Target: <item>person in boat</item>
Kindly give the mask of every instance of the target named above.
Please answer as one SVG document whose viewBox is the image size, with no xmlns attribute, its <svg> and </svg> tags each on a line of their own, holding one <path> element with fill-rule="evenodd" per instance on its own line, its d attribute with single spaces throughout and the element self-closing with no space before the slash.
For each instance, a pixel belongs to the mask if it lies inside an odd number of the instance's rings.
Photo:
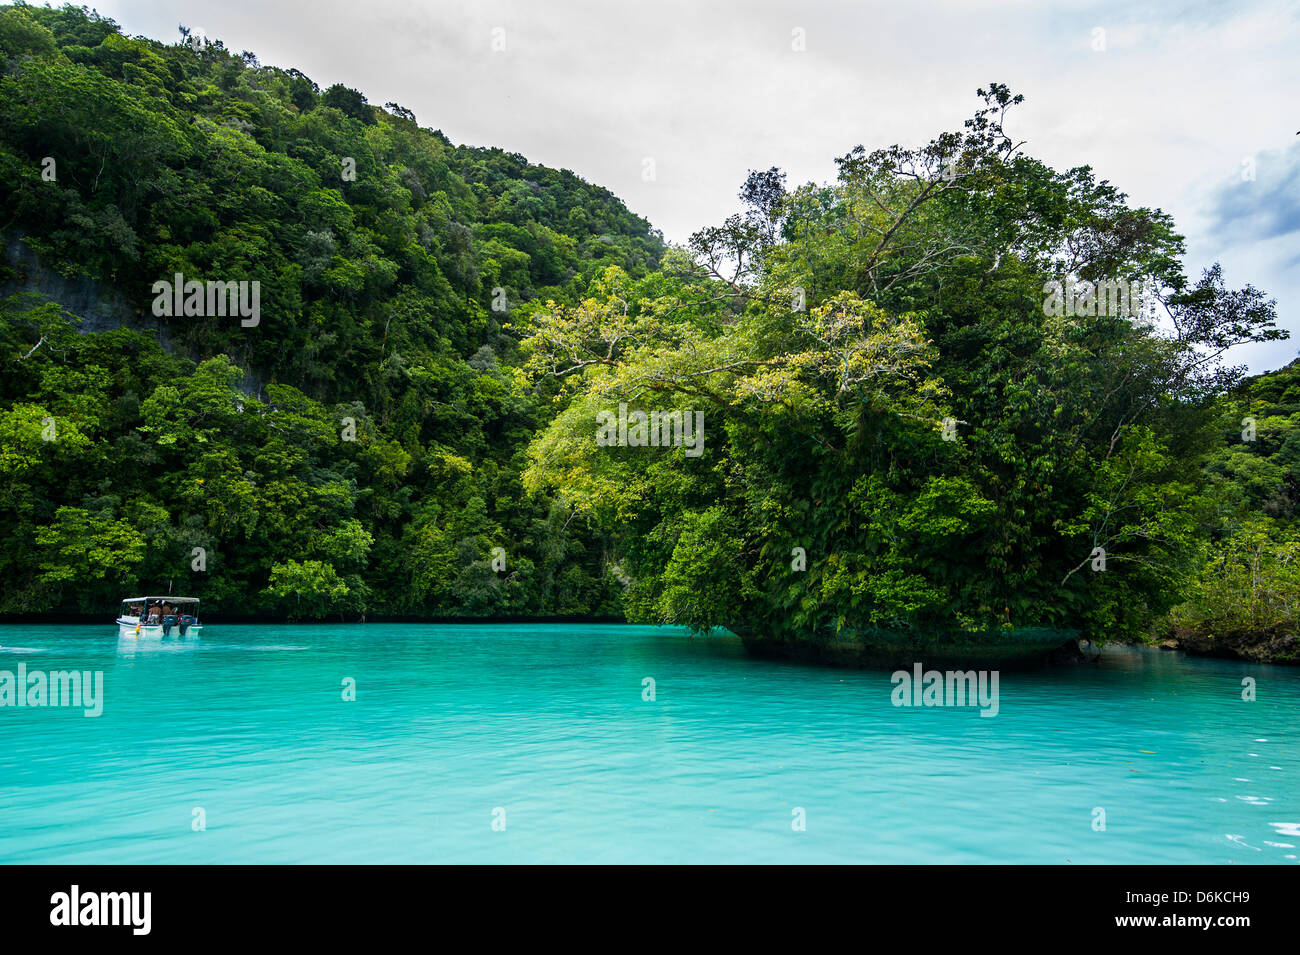
<svg viewBox="0 0 1300 955">
<path fill-rule="evenodd" d="M 156 624 L 161 622 L 162 613 L 160 603 L 154 603 L 149 610 L 148 621 L 151 624 Z"/>
</svg>

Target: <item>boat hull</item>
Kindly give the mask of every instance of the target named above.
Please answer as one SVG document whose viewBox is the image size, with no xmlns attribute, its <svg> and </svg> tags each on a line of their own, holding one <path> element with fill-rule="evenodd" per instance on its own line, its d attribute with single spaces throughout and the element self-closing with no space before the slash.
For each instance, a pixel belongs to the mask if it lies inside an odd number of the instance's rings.
<svg viewBox="0 0 1300 955">
<path fill-rule="evenodd" d="M 140 624 L 133 620 L 120 618 L 117 622 L 119 629 L 119 638 L 126 639 L 160 640 L 165 637 L 169 639 L 182 637 L 179 626 L 170 627 L 170 634 L 165 635 L 163 625 Z M 183 638 L 188 639 L 196 638 L 200 636 L 202 629 L 201 625 L 196 624 L 188 627 Z"/>
</svg>

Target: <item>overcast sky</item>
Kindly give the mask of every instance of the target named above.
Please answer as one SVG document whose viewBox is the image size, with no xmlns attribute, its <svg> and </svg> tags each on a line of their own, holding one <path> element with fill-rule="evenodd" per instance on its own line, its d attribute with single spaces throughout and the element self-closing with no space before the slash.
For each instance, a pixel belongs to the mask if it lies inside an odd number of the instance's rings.
<svg viewBox="0 0 1300 955">
<path fill-rule="evenodd" d="M 834 159 L 856 146 L 916 145 L 960 124 L 977 107 L 976 88 L 999 80 L 1027 98 L 1007 126 L 1026 151 L 1059 168 L 1087 164 L 1130 195 L 1130 202 L 1167 209 L 1188 239 L 1188 273 L 1221 260 L 1229 285 L 1255 284 L 1277 299 L 1280 322 L 1295 339 L 1241 350 L 1233 358 L 1259 372 L 1288 363 L 1300 348 L 1300 15 L 1300 2 L 1055 2 L 1051 0 L 859 0 L 639 2 L 608 0 L 443 0 L 113 0 L 95 5 L 127 32 L 174 42 L 179 22 L 258 57 L 263 64 L 298 68 L 323 88 L 337 82 L 359 89 L 376 105 L 395 100 L 455 142 L 499 146 L 606 186 L 675 242 L 737 210 L 737 189 L 750 168 L 782 167 L 793 184 L 834 178 Z M 654 179 L 645 180 L 646 159 L 653 159 Z"/>
</svg>

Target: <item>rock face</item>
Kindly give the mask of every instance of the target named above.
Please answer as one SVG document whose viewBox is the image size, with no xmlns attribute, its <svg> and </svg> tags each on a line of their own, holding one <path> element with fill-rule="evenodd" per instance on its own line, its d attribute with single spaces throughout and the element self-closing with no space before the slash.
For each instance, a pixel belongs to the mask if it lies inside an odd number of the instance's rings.
<svg viewBox="0 0 1300 955">
<path fill-rule="evenodd" d="M 3 262 L 0 271 L 0 299 L 19 293 L 36 292 L 44 299 L 59 304 L 68 313 L 81 320 L 76 329 L 83 334 L 126 328 L 154 335 L 166 351 L 177 351 L 171 330 L 148 309 L 138 310 L 117 290 L 96 279 L 86 276 L 66 276 L 42 264 L 38 256 L 22 240 L 22 236 L 15 233 L 2 239 Z M 244 377 L 238 386 L 248 395 L 262 399 L 266 381 L 253 369 L 244 367 Z M 190 355 L 196 361 L 206 356 Z"/>
<path fill-rule="evenodd" d="M 86 333 L 110 330 L 122 327 L 148 328 L 162 335 L 166 332 L 151 315 L 138 316 L 123 296 L 113 294 L 98 281 L 87 276 L 66 276 L 41 264 L 38 257 L 22 240 L 22 236 L 16 233 L 6 236 L 3 247 L 4 264 L 9 275 L 0 274 L 0 298 L 23 292 L 37 292 L 47 300 L 55 302 L 80 319 L 79 331 Z"/>
<path fill-rule="evenodd" d="M 770 636 L 747 624 L 737 623 L 728 627 L 740 637 L 749 653 L 757 657 L 840 667 L 897 669 L 909 668 L 919 661 L 928 667 L 956 669 L 983 668 L 1012 670 L 1037 668 L 1044 665 L 1084 662 L 1076 632 L 1039 628 L 1028 628 L 1009 634 L 970 635 L 957 633 L 932 635 L 925 638 L 882 631 L 869 633 L 844 632 L 797 640 Z"/>
<path fill-rule="evenodd" d="M 1191 654 L 1243 660 L 1259 663 L 1300 664 L 1300 636 L 1288 628 L 1276 627 L 1263 630 L 1233 631 L 1222 633 L 1205 633 L 1189 631 L 1179 631 L 1174 635 L 1179 648 Z"/>
</svg>

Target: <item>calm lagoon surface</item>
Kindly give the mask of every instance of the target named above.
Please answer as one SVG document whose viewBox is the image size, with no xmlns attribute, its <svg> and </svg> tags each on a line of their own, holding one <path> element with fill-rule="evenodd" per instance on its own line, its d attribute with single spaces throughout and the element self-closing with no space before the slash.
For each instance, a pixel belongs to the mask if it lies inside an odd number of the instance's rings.
<svg viewBox="0 0 1300 955">
<path fill-rule="evenodd" d="M 1100 664 L 1001 675 L 999 714 L 982 718 L 977 707 L 895 707 L 889 672 L 828 669 L 752 660 L 731 635 L 692 639 L 683 631 L 653 627 L 556 625 L 381 625 L 228 626 L 217 623 L 199 639 L 119 640 L 114 626 L 0 626 L 0 671 L 103 670 L 104 713 L 88 719 L 81 709 L 0 706 L 0 861 L 9 863 L 678 862 L 1169 863 L 1296 864 L 1300 847 L 1300 669 L 1198 659 L 1154 650 L 1106 649 Z M 1256 702 L 1241 700 L 1245 677 L 1256 680 Z M 345 678 L 356 680 L 355 702 L 343 701 Z M 654 679 L 655 700 L 642 700 L 646 677 Z M 195 808 L 202 808 L 207 830 L 194 831 Z M 807 830 L 791 827 L 801 809 Z"/>
</svg>

